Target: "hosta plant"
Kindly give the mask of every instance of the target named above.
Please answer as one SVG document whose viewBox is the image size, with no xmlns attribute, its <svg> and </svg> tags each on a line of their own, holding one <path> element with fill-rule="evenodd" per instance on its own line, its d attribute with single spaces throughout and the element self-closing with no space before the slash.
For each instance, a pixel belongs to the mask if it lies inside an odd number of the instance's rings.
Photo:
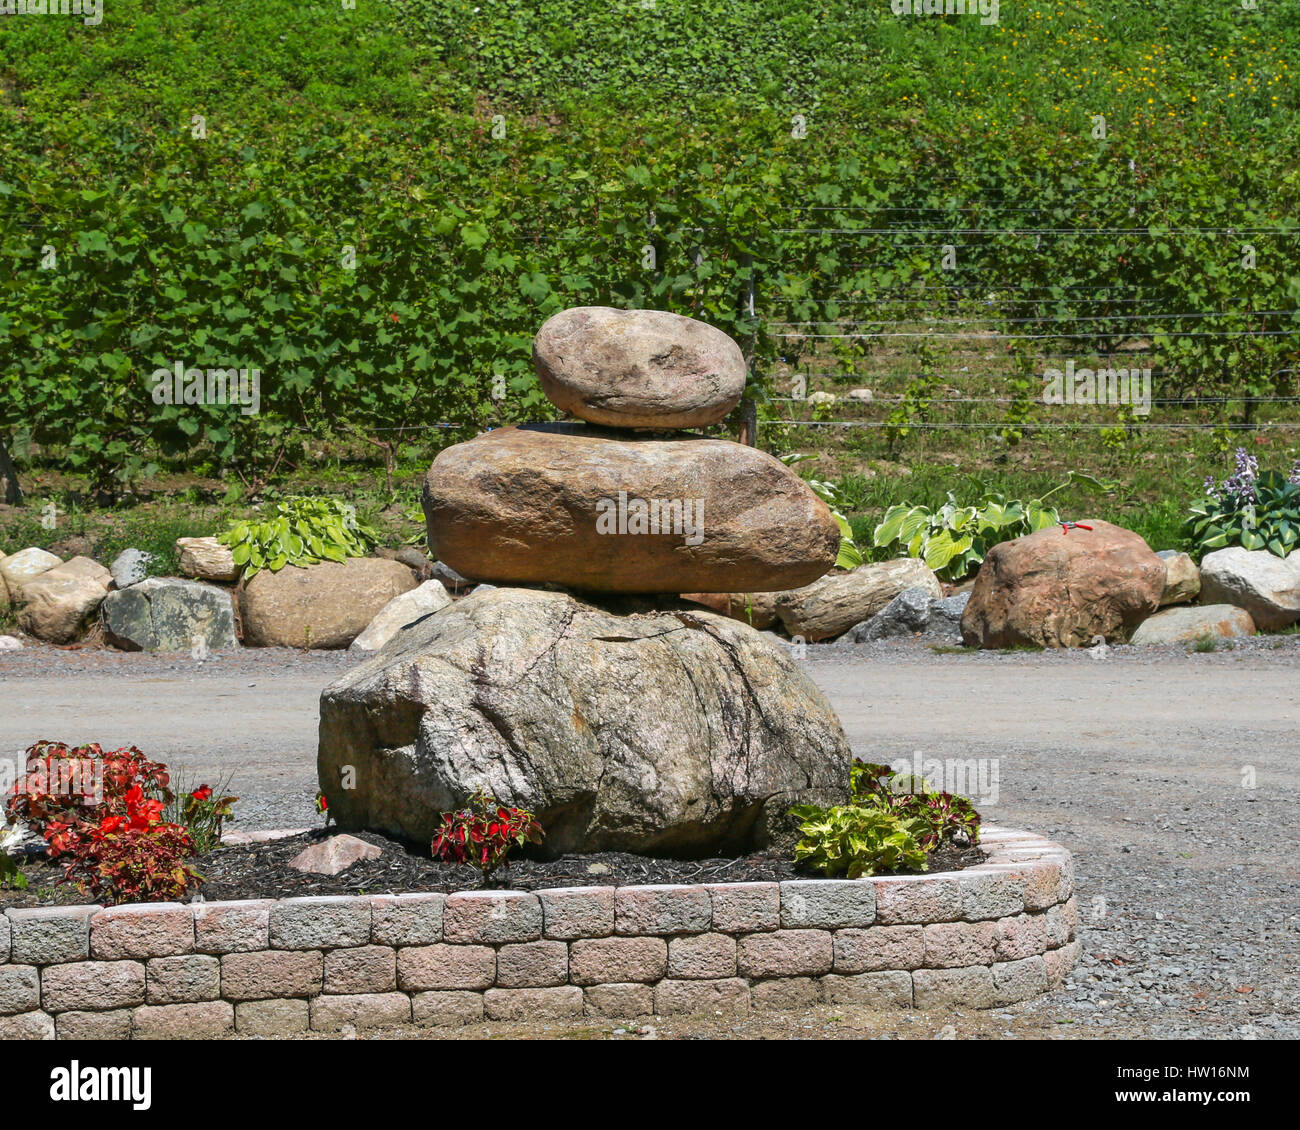
<svg viewBox="0 0 1300 1130">
<path fill-rule="evenodd" d="M 313 497 L 295 497 L 276 503 L 271 514 L 258 521 L 240 521 L 217 537 L 219 541 L 231 549 L 235 564 L 243 567 L 243 576 L 247 580 L 264 570 L 276 572 L 290 565 L 303 567 L 325 561 L 343 562 L 350 557 L 366 556 L 380 536 L 372 529 L 358 522 L 352 505 L 337 499 Z"/>
<path fill-rule="evenodd" d="M 454 812 L 442 814 L 441 824 L 431 844 L 433 857 L 443 862 L 468 864 L 479 869 L 485 882 L 497 868 L 508 864 L 508 855 L 515 848 L 530 843 L 536 844 L 542 842 L 544 830 L 531 811 L 501 804 L 490 795 L 479 789 L 464 807 Z"/>
<path fill-rule="evenodd" d="M 1221 482 L 1209 477 L 1204 483 L 1205 495 L 1191 506 L 1185 529 L 1198 558 L 1206 553 L 1231 546 L 1240 546 L 1248 550 L 1264 550 L 1285 559 L 1300 541 L 1300 460 L 1294 465 L 1288 477 L 1274 470 L 1259 472 L 1257 459 L 1242 448 L 1236 450 L 1234 474 Z"/>
<path fill-rule="evenodd" d="M 1047 504 L 1047 498 L 1076 481 L 1103 489 L 1107 485 L 1088 475 L 1072 470 L 1064 481 L 1040 497 L 1028 500 L 1008 500 L 1000 493 L 986 493 L 978 505 L 959 505 L 951 491 L 947 495 L 947 502 L 936 510 L 923 506 L 896 505 L 889 508 L 872 535 L 875 550 L 893 551 L 899 556 L 921 558 L 940 578 L 951 581 L 960 580 L 981 564 L 987 551 L 995 545 L 1059 523 L 1061 519 L 1057 510 Z"/>
<path fill-rule="evenodd" d="M 918 828 L 910 821 L 884 808 L 871 805 L 848 804 L 824 808 L 811 805 L 793 807 L 790 812 L 799 822 L 800 839 L 794 850 L 794 861 L 808 870 L 830 877 L 857 878 L 864 875 L 902 870 L 924 871 L 927 867 L 926 853 L 917 836 Z"/>
<path fill-rule="evenodd" d="M 804 481 L 817 497 L 827 504 L 841 532 L 841 539 L 835 567 L 850 570 L 862 565 L 865 557 L 855 542 L 851 525 L 841 509 L 843 502 L 839 488 L 833 482 L 809 478 Z M 807 460 L 814 460 L 818 456 L 801 453 L 791 453 L 780 457 L 788 467 Z"/>
</svg>

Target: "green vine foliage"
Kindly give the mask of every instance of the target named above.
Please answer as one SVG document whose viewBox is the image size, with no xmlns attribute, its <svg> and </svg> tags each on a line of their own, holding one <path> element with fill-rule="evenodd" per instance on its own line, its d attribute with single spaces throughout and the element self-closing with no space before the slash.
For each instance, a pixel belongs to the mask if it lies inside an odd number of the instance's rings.
<svg viewBox="0 0 1300 1130">
<path fill-rule="evenodd" d="M 330 498 L 296 497 L 275 504 L 272 514 L 259 522 L 239 522 L 218 536 L 219 541 L 230 548 L 236 565 L 242 566 L 244 579 L 250 579 L 262 570 L 276 572 L 288 566 L 303 567 L 325 561 L 344 562 L 347 558 L 366 556 L 380 538 L 374 530 L 358 522 L 351 504 Z"/>
<path fill-rule="evenodd" d="M 340 436 L 431 451 L 489 427 L 551 414 L 532 369 L 529 342 L 544 318 L 569 305 L 670 309 L 714 323 L 742 344 L 760 400 L 777 363 L 813 353 L 818 338 L 784 332 L 774 324 L 856 318 L 867 335 L 888 296 L 892 321 L 933 324 L 935 286 L 972 300 L 995 299 L 1024 335 L 1053 334 L 1078 317 L 1099 337 L 1066 348 L 1121 347 L 1131 323 L 1078 297 L 1123 282 L 1164 314 L 1233 311 L 1212 324 L 1230 335 L 1191 336 L 1202 324 L 1169 319 L 1152 339 L 1168 396 L 1285 392 L 1294 367 L 1300 286 L 1293 255 L 1300 201 L 1294 85 L 1269 86 L 1191 128 L 1192 110 L 1090 142 L 1085 124 L 1000 112 L 998 128 L 973 124 L 969 94 L 935 97 L 932 86 L 959 73 L 969 92 L 1004 88 L 995 36 L 1033 31 L 1030 15 L 1005 8 L 1002 29 L 894 19 L 885 6 L 833 0 L 816 13 L 788 0 L 764 0 L 762 17 L 721 0 L 594 5 L 576 0 L 320 5 L 258 0 L 175 6 L 116 0 L 113 17 L 87 36 L 65 19 L 5 19 L 0 31 L 0 434 L 20 463 L 35 453 L 110 489 L 173 465 L 228 472 L 254 486 L 321 440 Z M 259 411 L 218 403 L 155 403 L 149 375 L 175 365 L 261 370 Z M 959 241 L 956 271 L 941 269 L 934 239 L 863 235 L 920 215 L 927 229 L 985 232 Z M 936 362 L 918 350 L 921 374 L 887 436 L 897 445 L 937 392 Z M 1237 25 L 1190 4 L 1178 41 L 1220 43 Z M 1296 43 L 1282 5 L 1261 5 L 1259 42 Z M 1141 4 L 1116 15 L 1137 42 L 1162 34 Z M 1075 101 L 1073 68 L 1044 68 L 1062 103 Z M 1029 432 L 1023 395 L 1006 423 L 1010 439 Z M 874 348 L 864 339 L 835 346 L 846 366 Z M 1051 237 L 1026 240 L 1008 216 L 1028 216 Z M 961 43 L 967 68 L 945 62 Z M 1145 98 L 1116 108 L 1145 115 Z M 753 280 L 758 317 L 744 300 Z"/>
</svg>

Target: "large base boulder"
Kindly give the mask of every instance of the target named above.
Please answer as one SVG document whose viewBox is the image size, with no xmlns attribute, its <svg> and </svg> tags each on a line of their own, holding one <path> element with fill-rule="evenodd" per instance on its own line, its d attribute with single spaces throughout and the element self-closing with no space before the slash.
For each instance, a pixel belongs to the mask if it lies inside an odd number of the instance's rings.
<svg viewBox="0 0 1300 1130">
<path fill-rule="evenodd" d="M 984 560 L 960 623 L 965 644 L 985 648 L 1006 648 L 1015 646 L 1070 647 L 1088 645 L 1099 635 L 1110 641 L 1119 638 L 1157 610 L 1166 582 L 1166 566 L 1139 535 L 1102 520 L 1086 519 L 1067 531 L 1056 525 L 993 547 Z"/>
<path fill-rule="evenodd" d="M 935 574 L 918 558 L 901 558 L 885 562 L 863 565 L 850 572 L 827 575 L 807 586 L 782 594 L 777 603 L 778 616 L 789 634 L 811 641 L 834 638 L 843 634 L 881 611 L 902 592 L 910 588 L 919 588 L 936 600 L 942 596 L 942 588 Z"/>
<path fill-rule="evenodd" d="M 1200 566 L 1201 598 L 1204 603 L 1232 604 L 1248 611 L 1258 629 L 1266 631 L 1278 630 L 1300 620 L 1300 551 L 1282 559 L 1265 550 L 1250 551 L 1240 547 L 1230 547 L 1206 554 Z"/>
<path fill-rule="evenodd" d="M 1164 609 L 1143 622 L 1132 635 L 1130 643 L 1141 646 L 1198 641 L 1207 637 L 1230 638 L 1254 636 L 1255 626 L 1249 613 L 1243 609 L 1229 605 L 1207 605 Z"/>
<path fill-rule="evenodd" d="M 465 576 L 501 585 L 552 584 L 595 592 L 631 594 L 774 591 L 807 584 L 831 568 L 839 551 L 840 531 L 828 508 L 792 470 L 759 449 L 728 441 L 694 436 L 657 440 L 573 423 L 500 428 L 440 452 L 428 473 L 423 494 L 429 544 L 437 557 Z"/>
<path fill-rule="evenodd" d="M 695 857 L 787 844 L 793 839 L 791 804 L 845 799 L 851 754 L 840 724 L 820 690 L 784 651 L 742 623 L 696 608 L 628 614 L 557 592 L 499 588 L 473 594 L 400 633 L 383 651 L 328 687 L 320 699 L 319 781 L 340 827 L 371 830 L 422 843 L 431 839 L 442 812 L 453 810 L 481 787 L 505 802 L 534 809 L 546 831 L 543 853 L 613 850 Z"/>
<path fill-rule="evenodd" d="M 240 608 L 245 642 L 248 646 L 329 649 L 347 648 L 392 599 L 417 587 L 411 568 L 397 561 L 375 558 L 350 558 L 344 562 L 323 562 L 305 567 L 289 566 L 277 572 L 260 571 L 242 588 Z"/>
<path fill-rule="evenodd" d="M 107 595 L 111 577 L 109 571 L 91 558 L 75 557 L 68 561 L 38 574 L 23 586 L 21 596 L 23 606 L 18 617 L 19 626 L 34 637 L 54 644 L 67 644 L 77 639 L 88 621 Z"/>
<path fill-rule="evenodd" d="M 235 611 L 230 592 L 213 586 L 174 578 L 151 577 L 122 590 L 109 593 L 100 606 L 100 616 L 107 643 L 127 651 L 200 652 L 230 650 L 239 647 L 235 627 Z"/>
</svg>

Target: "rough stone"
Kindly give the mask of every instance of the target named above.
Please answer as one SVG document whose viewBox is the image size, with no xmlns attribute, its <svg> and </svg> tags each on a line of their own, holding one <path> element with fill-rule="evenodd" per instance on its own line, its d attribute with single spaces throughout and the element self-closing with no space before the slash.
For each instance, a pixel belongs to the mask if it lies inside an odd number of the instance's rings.
<svg viewBox="0 0 1300 1130">
<path fill-rule="evenodd" d="M 376 945 L 331 950 L 324 957 L 324 991 L 328 994 L 367 994 L 388 993 L 396 990 L 396 955 L 392 948 Z"/>
<path fill-rule="evenodd" d="M 741 934 L 776 930 L 780 925 L 780 886 L 776 883 L 736 883 L 708 885 L 713 910 L 713 929 L 731 934 Z"/>
<path fill-rule="evenodd" d="M 559 423 L 500 428 L 440 452 L 427 475 L 422 496 L 431 549 L 460 573 L 500 585 L 552 583 L 576 590 L 629 594 L 772 591 L 808 584 L 831 568 L 838 554 L 840 531 L 828 508 L 791 469 L 758 448 L 696 435 L 666 440 L 634 437 L 581 425 Z"/>
<path fill-rule="evenodd" d="M 496 972 L 496 953 L 490 946 L 434 944 L 427 946 L 402 948 L 397 951 L 397 971 L 399 988 L 406 990 L 462 990 L 485 989 L 494 983 Z"/>
<path fill-rule="evenodd" d="M 230 593 L 211 585 L 173 578 L 151 577 L 124 590 L 110 592 L 99 607 L 106 640 L 113 646 L 130 651 L 191 652 L 197 645 L 208 652 L 237 649 L 234 607 Z"/>
<path fill-rule="evenodd" d="M 559 409 L 593 423 L 617 427 L 662 429 L 695 428 L 717 423 L 736 407 L 744 390 L 747 367 L 739 346 L 724 332 L 698 320 L 673 313 L 653 310 L 624 310 L 598 306 L 566 309 L 546 320 L 533 341 L 533 360 L 544 392 Z"/>
<path fill-rule="evenodd" d="M 323 984 L 323 959 L 320 951 L 278 950 L 259 952 L 225 954 L 221 959 L 221 985 L 223 998 L 234 1001 L 313 996 L 321 992 Z"/>
<path fill-rule="evenodd" d="M 484 1018 L 484 1002 L 482 993 L 461 991 L 429 991 L 412 994 L 411 998 L 414 1023 L 418 1026 L 429 1027 L 459 1026 L 480 1021 Z"/>
<path fill-rule="evenodd" d="M 6 911 L 11 933 L 10 960 L 17 964 L 45 965 L 86 960 L 90 955 L 90 919 L 100 908 L 91 906 L 12 909 Z"/>
<path fill-rule="evenodd" d="M 574 941 L 570 946 L 569 969 L 570 980 L 577 985 L 592 985 L 616 982 L 638 982 L 653 983 L 663 977 L 667 971 L 668 949 L 667 943 L 663 938 L 641 937 L 631 938 L 614 937 Z"/>
<path fill-rule="evenodd" d="M 153 958 L 146 962 L 146 1004 L 194 1003 L 218 999 L 220 995 L 220 963 L 217 957 L 209 955 L 186 955 Z"/>
<path fill-rule="evenodd" d="M 1166 573 L 1165 584 L 1160 600 L 1161 606 L 1190 601 L 1197 597 L 1201 590 L 1200 572 L 1192 558 L 1186 553 L 1169 550 L 1157 551 L 1157 555 L 1164 562 Z"/>
<path fill-rule="evenodd" d="M 185 576 L 201 581 L 228 583 L 238 581 L 243 567 L 234 563 L 232 550 L 218 541 L 215 537 L 203 537 L 191 538 L 183 537 L 176 540 L 179 571 Z"/>
<path fill-rule="evenodd" d="M 802 880 L 780 883 L 781 927 L 785 929 L 815 928 L 826 929 L 869 927 L 875 921 L 875 888 L 870 881 L 832 880 Z"/>
<path fill-rule="evenodd" d="M 383 851 L 375 845 L 346 834 L 338 834 L 309 846 L 289 861 L 288 866 L 301 872 L 333 876 L 341 873 L 359 861 L 379 858 Z"/>
<path fill-rule="evenodd" d="M 117 589 L 125 589 L 146 579 L 150 565 L 156 560 L 155 555 L 138 549 L 129 548 L 121 552 L 109 566 L 108 570 Z"/>
<path fill-rule="evenodd" d="M 42 1004 L 46 1011 L 59 1012 L 74 1010 L 104 1010 L 143 1004 L 145 997 L 145 965 L 134 961 L 81 961 L 45 967 L 41 973 L 41 990 Z"/>
<path fill-rule="evenodd" d="M 14 604 L 21 604 L 23 587 L 37 576 L 61 564 L 63 559 L 38 547 L 29 547 L 0 559 L 0 579 L 6 587 L 9 599 Z"/>
<path fill-rule="evenodd" d="M 703 605 L 720 614 L 747 624 L 756 630 L 763 631 L 773 627 L 778 621 L 777 604 L 782 592 L 754 592 L 721 594 L 699 593 L 681 593 L 682 600 Z"/>
<path fill-rule="evenodd" d="M 416 588 L 395 597 L 385 605 L 365 629 L 349 645 L 350 652 L 371 654 L 379 651 L 399 633 L 422 618 L 436 613 L 451 603 L 451 598 L 439 580 L 427 580 Z"/>
<path fill-rule="evenodd" d="M 849 975 L 830 975 L 822 979 L 827 1002 L 834 1005 L 850 1005 L 878 1009 L 913 1008 L 913 984 L 912 975 L 904 971 L 880 971 Z"/>
<path fill-rule="evenodd" d="M 335 1032 L 348 1026 L 358 1029 L 382 1028 L 412 1023 L 412 1000 L 405 993 L 391 992 L 321 996 L 313 998 L 310 1003 L 310 1026 L 314 1031 Z"/>
<path fill-rule="evenodd" d="M 737 971 L 737 943 L 733 937 L 720 932 L 672 938 L 669 944 L 668 976 L 677 979 L 718 979 L 734 977 Z"/>
<path fill-rule="evenodd" d="M 718 980 L 664 980 L 655 986 L 655 1013 L 665 1015 L 699 1012 L 718 1012 L 747 1011 L 750 1006 L 750 989 L 745 980 L 736 978 Z"/>
<path fill-rule="evenodd" d="M 1132 644 L 1141 646 L 1198 641 L 1206 637 L 1229 638 L 1252 636 L 1256 634 L 1254 620 L 1245 609 L 1228 604 L 1217 604 L 1167 608 L 1158 612 L 1140 624 L 1129 639 Z"/>
<path fill-rule="evenodd" d="M 561 1019 L 583 1015 L 583 990 L 575 985 L 539 988 L 490 988 L 484 995 L 484 1010 L 488 1019 L 506 1021 Z"/>
<path fill-rule="evenodd" d="M 851 629 L 850 637 L 853 642 L 859 643 L 920 634 L 929 626 L 934 600 L 932 593 L 922 588 L 908 588 L 896 596 L 879 612 L 865 622 Z"/>
<path fill-rule="evenodd" d="M 920 559 L 902 558 L 896 560 L 863 565 L 850 572 L 829 574 L 810 584 L 783 594 L 778 601 L 777 607 L 779 618 L 789 634 L 811 641 L 834 638 L 863 623 L 885 608 L 894 598 L 907 589 L 919 589 L 935 599 L 942 597 L 942 589 L 935 575 Z"/>
<path fill-rule="evenodd" d="M 1234 605 L 1249 612 L 1257 628 L 1263 631 L 1276 631 L 1300 620 L 1300 552 L 1294 552 L 1283 560 L 1265 549 L 1250 551 L 1238 546 L 1213 551 L 1202 558 L 1200 569 L 1202 603 L 1206 605 L 1227 604 Z"/>
<path fill-rule="evenodd" d="M 109 573 L 90 558 L 78 557 L 41 573 L 27 582 L 21 590 L 22 608 L 18 616 L 19 627 L 39 639 L 58 644 L 69 643 L 78 638 L 94 612 L 98 609 L 108 593 Z"/>
<path fill-rule="evenodd" d="M 278 1037 L 298 1035 L 307 1031 L 310 1024 L 310 1013 L 309 1002 L 304 999 L 274 999 L 240 1002 L 235 1007 L 235 1028 L 240 1034 L 265 1037 Z"/>
<path fill-rule="evenodd" d="M 270 918 L 270 943 L 275 949 L 304 950 L 365 945 L 370 939 L 371 915 L 369 903 L 347 896 L 321 896 L 281 899 L 272 908 Z"/>
<path fill-rule="evenodd" d="M 427 843 L 441 818 L 481 787 L 501 800 L 533 810 L 547 831 L 543 853 L 612 850 L 687 855 L 785 845 L 794 839 L 791 804 L 835 802 L 846 796 L 850 751 L 838 720 L 822 693 L 791 657 L 744 625 L 708 612 L 618 615 L 562 593 L 500 588 L 468 597 L 413 627 L 404 639 L 333 683 L 322 693 L 318 774 L 327 791 L 345 766 L 355 767 L 356 787 L 330 797 L 339 826 L 366 828 Z"/>
<path fill-rule="evenodd" d="M 1070 647 L 1086 646 L 1099 635 L 1108 640 L 1119 638 L 1157 610 L 1166 579 L 1165 567 L 1139 535 L 1104 521 L 1083 518 L 1082 524 L 1065 532 L 1057 525 L 995 546 L 987 553 L 961 621 L 964 643 L 983 648 L 1006 648 L 1015 646 Z"/>
<path fill-rule="evenodd" d="M 133 1016 L 133 1038 L 143 1040 L 218 1039 L 229 1035 L 235 1031 L 234 1007 L 225 1000 L 200 1003 L 145 1006 L 135 1010 Z"/>
<path fill-rule="evenodd" d="M 833 966 L 833 946 L 831 932 L 821 930 L 791 930 L 783 929 L 775 932 L 745 936 L 739 939 L 737 961 L 739 973 L 746 977 L 778 977 L 796 975 L 818 975 L 828 973 Z"/>
<path fill-rule="evenodd" d="M 443 937 L 448 942 L 473 943 L 501 943 L 530 941 L 541 937 L 543 922 L 541 905 L 536 895 L 530 892 L 496 891 L 458 892 L 449 896 L 444 906 L 443 917 Z"/>
<path fill-rule="evenodd" d="M 344 562 L 325 561 L 305 567 L 288 566 L 277 572 L 261 571 L 242 586 L 240 600 L 245 643 L 250 646 L 331 649 L 347 648 L 394 598 L 417 587 L 411 568 L 399 562 L 377 558 L 350 558 Z"/>
<path fill-rule="evenodd" d="M 504 945 L 498 950 L 496 985 L 505 988 L 528 988 L 564 985 L 568 979 L 568 946 L 562 941 L 534 941 Z"/>
<path fill-rule="evenodd" d="M 876 926 L 866 929 L 848 929 L 836 931 L 834 938 L 834 969 L 837 974 L 848 974 L 892 970 L 910 970 L 920 967 L 924 960 L 923 928 L 918 925 L 900 925 L 896 926 Z"/>
<path fill-rule="evenodd" d="M 544 937 L 565 940 L 605 937 L 614 934 L 615 918 L 615 889 L 611 887 L 544 888 L 536 893 L 543 909 Z"/>
<path fill-rule="evenodd" d="M 584 1013 L 589 1016 L 616 1018 L 631 1018 L 653 1014 L 654 1009 L 654 990 L 651 985 L 631 983 L 613 983 L 589 986 L 584 989 Z"/>
<path fill-rule="evenodd" d="M 442 920 L 446 896 L 440 893 L 410 893 L 412 894 L 371 896 L 372 923 L 371 940 L 376 944 L 395 947 L 428 945 L 442 941 Z"/>
</svg>

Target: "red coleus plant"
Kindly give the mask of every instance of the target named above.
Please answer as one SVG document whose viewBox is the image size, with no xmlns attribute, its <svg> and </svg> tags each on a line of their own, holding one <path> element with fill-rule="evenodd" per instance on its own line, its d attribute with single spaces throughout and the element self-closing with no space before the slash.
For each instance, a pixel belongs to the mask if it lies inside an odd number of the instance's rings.
<svg viewBox="0 0 1300 1130">
<path fill-rule="evenodd" d="M 531 811 L 501 804 L 495 798 L 479 789 L 463 808 L 455 812 L 442 814 L 441 825 L 432 842 L 432 851 L 435 858 L 443 862 L 468 864 L 479 869 L 486 881 L 497 868 L 508 864 L 507 856 L 514 847 L 530 843 L 539 844 L 546 833 Z"/>
<path fill-rule="evenodd" d="M 98 743 L 78 746 L 42 740 L 30 747 L 24 755 L 23 774 L 14 784 L 6 803 L 8 819 L 26 823 L 32 831 L 65 842 L 67 831 L 91 818 L 125 814 L 126 794 L 134 786 L 163 803 L 171 802 L 170 778 L 165 765 L 151 761 L 134 746 L 105 752 Z"/>
<path fill-rule="evenodd" d="M 179 901 L 200 878 L 184 861 L 196 854 L 190 832 L 182 825 L 162 820 L 163 802 L 147 796 L 139 785 L 128 789 L 124 797 L 125 812 L 105 816 L 96 824 L 81 823 L 66 848 L 72 855 L 60 883 L 74 883 L 99 902 Z"/>
</svg>

